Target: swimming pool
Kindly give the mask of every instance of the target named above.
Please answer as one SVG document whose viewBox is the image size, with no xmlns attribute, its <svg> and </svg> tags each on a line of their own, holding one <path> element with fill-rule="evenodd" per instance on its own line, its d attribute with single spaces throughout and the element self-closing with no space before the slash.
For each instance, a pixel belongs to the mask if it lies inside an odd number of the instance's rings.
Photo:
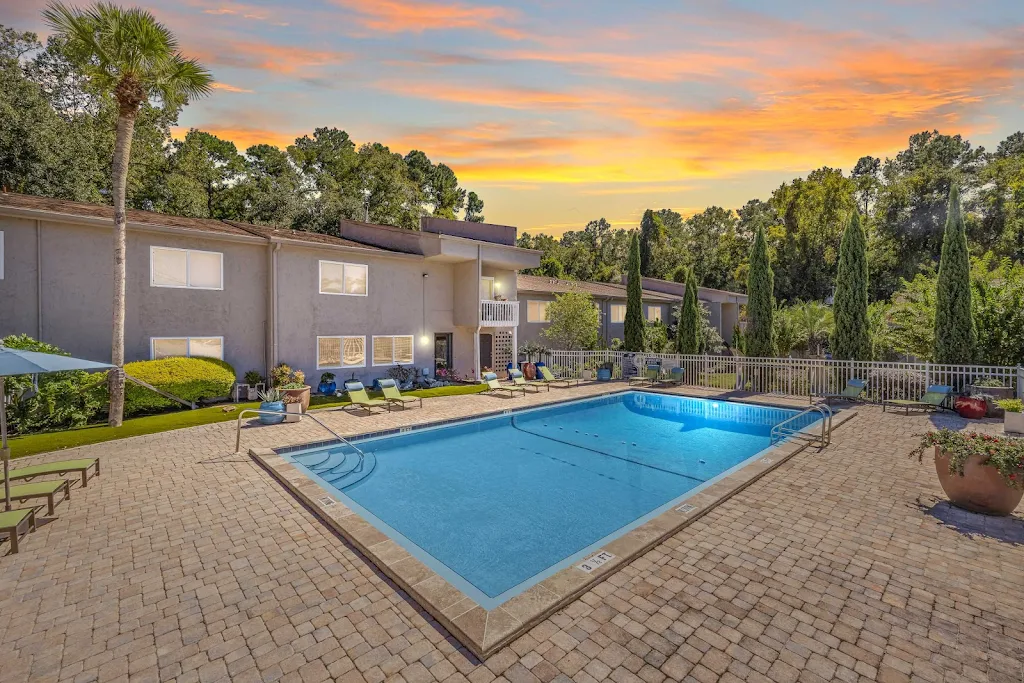
<svg viewBox="0 0 1024 683">
<path fill-rule="evenodd" d="M 652 518 L 754 457 L 770 445 L 770 427 L 797 414 L 792 410 L 635 391 L 628 392 L 356 441 L 365 458 L 343 444 L 281 454 L 317 483 L 485 609 L 495 608 L 543 579 L 580 560 L 609 541 Z M 813 424 L 816 416 L 806 415 L 806 424 Z"/>
</svg>

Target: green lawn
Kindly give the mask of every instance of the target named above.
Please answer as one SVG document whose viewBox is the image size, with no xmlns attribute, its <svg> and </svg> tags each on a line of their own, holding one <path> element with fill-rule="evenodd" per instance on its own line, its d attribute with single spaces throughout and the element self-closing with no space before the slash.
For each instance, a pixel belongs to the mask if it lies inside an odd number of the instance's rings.
<svg viewBox="0 0 1024 683">
<path fill-rule="evenodd" d="M 190 410 L 127 419 L 119 429 L 103 425 L 93 425 L 57 432 L 50 432 L 14 437 L 9 442 L 12 457 L 16 458 L 79 446 L 237 419 L 238 411 L 250 408 L 258 408 L 258 402 L 237 404 L 235 411 L 225 412 L 222 405 Z M 402 393 L 404 395 L 428 398 L 479 393 L 486 389 L 486 385 L 458 385 Z M 341 407 L 350 403 L 347 399 L 330 396 L 312 396 L 310 402 L 311 408 Z"/>
</svg>

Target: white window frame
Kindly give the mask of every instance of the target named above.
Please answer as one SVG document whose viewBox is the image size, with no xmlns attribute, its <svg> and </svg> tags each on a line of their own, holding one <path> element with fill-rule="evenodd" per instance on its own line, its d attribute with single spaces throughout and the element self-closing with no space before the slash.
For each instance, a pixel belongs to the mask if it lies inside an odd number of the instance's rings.
<svg viewBox="0 0 1024 683">
<path fill-rule="evenodd" d="M 154 337 L 150 337 L 150 360 L 155 360 L 155 341 L 166 340 L 179 340 L 184 339 L 186 343 L 186 355 L 183 357 L 212 358 L 216 358 L 209 356 L 193 356 L 187 351 L 190 344 L 190 340 L 194 338 L 199 339 L 216 339 L 220 340 L 221 356 L 218 360 L 224 360 L 225 349 L 224 344 L 224 337 L 217 335 L 189 335 L 187 336 L 176 336 Z"/>
<path fill-rule="evenodd" d="M 480 276 L 480 282 L 477 287 L 482 286 L 484 281 L 490 281 L 491 299 L 485 299 L 481 296 L 481 300 L 494 300 L 495 292 L 495 278 L 492 276 Z"/>
<path fill-rule="evenodd" d="M 366 335 L 317 335 L 316 340 L 315 352 L 317 359 L 317 369 L 336 369 L 365 368 L 367 356 Z M 341 364 L 337 365 L 320 365 L 319 348 L 320 340 L 325 338 L 338 339 L 341 341 Z M 346 339 L 362 339 L 364 350 L 362 363 L 357 365 L 346 365 L 344 362 L 344 344 Z"/>
<path fill-rule="evenodd" d="M 527 323 L 546 324 L 550 322 L 550 317 L 549 308 L 552 301 L 548 300 L 527 300 Z M 533 319 L 530 315 L 530 304 L 545 304 L 545 311 L 546 319 L 539 319 L 541 320 Z"/>
<path fill-rule="evenodd" d="M 336 296 L 351 296 L 364 297 L 368 296 L 369 288 L 369 268 L 368 264 L 332 261 L 331 260 L 321 259 L 318 263 L 318 290 L 320 294 Z M 325 292 L 322 288 L 323 281 L 322 274 L 322 268 L 325 263 L 342 266 L 342 289 L 344 289 L 345 275 L 345 269 L 350 266 L 359 267 L 365 269 L 366 274 L 365 293 L 330 292 Z"/>
<path fill-rule="evenodd" d="M 399 337 L 408 337 L 411 341 L 411 347 L 412 357 L 409 362 L 403 365 L 415 365 L 415 335 L 411 334 L 397 334 L 393 335 L 373 335 L 371 338 L 371 345 L 369 350 L 370 358 L 373 367 L 391 367 L 399 364 L 393 360 L 386 363 L 377 363 L 374 357 L 374 352 L 375 340 L 379 338 L 389 338 L 393 340 Z M 394 347 L 392 342 L 392 360 L 394 355 Z"/>
<path fill-rule="evenodd" d="M 5 247 L 4 240 L 4 231 L 0 231 L 0 280 L 4 280 Z"/>
<path fill-rule="evenodd" d="M 647 317 L 646 315 L 647 322 L 663 322 L 662 317 L 662 309 L 660 305 L 648 305 L 647 308 Z M 657 313 L 657 318 L 652 319 L 651 315 L 655 310 Z"/>
<path fill-rule="evenodd" d="M 188 249 L 155 245 L 150 245 L 150 283 L 151 287 L 182 289 L 189 289 L 215 291 L 224 291 L 224 273 L 223 252 L 218 252 L 194 249 Z M 185 285 L 176 285 L 158 284 L 155 280 L 155 271 L 154 267 L 155 253 L 158 250 L 186 252 L 186 262 Z M 220 265 L 220 287 L 204 287 L 192 286 L 189 284 L 190 278 L 190 254 L 193 252 L 211 254 L 215 254 L 219 257 Z"/>
<path fill-rule="evenodd" d="M 625 319 L 627 308 L 626 304 L 609 304 L 609 319 L 612 324 L 623 324 Z M 615 320 L 615 312 L 619 306 L 623 312 L 622 320 Z"/>
</svg>

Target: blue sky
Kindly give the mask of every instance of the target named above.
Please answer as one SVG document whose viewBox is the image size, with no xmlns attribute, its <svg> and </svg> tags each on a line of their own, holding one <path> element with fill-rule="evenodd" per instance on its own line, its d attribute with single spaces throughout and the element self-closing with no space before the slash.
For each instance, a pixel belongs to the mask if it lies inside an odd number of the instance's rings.
<svg viewBox="0 0 1024 683">
<path fill-rule="evenodd" d="M 358 142 L 381 141 L 402 154 L 415 147 L 453 167 L 465 187 L 477 191 L 486 202 L 486 220 L 557 233 L 603 215 L 617 227 L 632 227 L 644 209 L 668 207 L 688 213 L 713 204 L 736 208 L 751 197 L 765 197 L 782 182 L 824 164 L 849 169 L 860 155 L 889 156 L 905 146 L 908 135 L 928 129 L 961 134 L 989 148 L 1024 125 L 1024 4 L 1018 0 L 982 0 L 971 3 L 937 0 L 661 2 L 460 2 L 445 0 L 333 0 L 324 2 L 161 0 L 144 4 L 179 35 L 184 53 L 201 58 L 219 82 L 213 95 L 189 106 L 180 121 L 234 140 L 242 148 L 257 141 L 283 145 L 321 125 L 343 128 Z M 43 2 L 2 0 L 0 23 L 44 33 L 38 14 Z"/>
</svg>

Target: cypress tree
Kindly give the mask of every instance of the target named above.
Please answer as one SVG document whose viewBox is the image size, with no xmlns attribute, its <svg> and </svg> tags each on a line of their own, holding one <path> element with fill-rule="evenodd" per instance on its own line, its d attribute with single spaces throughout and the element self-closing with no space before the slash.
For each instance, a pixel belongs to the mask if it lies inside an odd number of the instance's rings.
<svg viewBox="0 0 1024 683">
<path fill-rule="evenodd" d="M 647 278 L 653 276 L 652 257 L 654 243 L 661 239 L 662 227 L 662 221 L 652 210 L 647 209 L 642 217 L 640 228 L 640 273 Z"/>
<path fill-rule="evenodd" d="M 639 237 L 635 232 L 630 239 L 630 247 L 627 265 L 627 297 L 626 312 L 624 322 L 624 350 L 632 352 L 644 351 L 644 317 L 642 311 L 642 288 L 640 262 L 640 244 Z"/>
<path fill-rule="evenodd" d="M 774 305 L 773 289 L 774 277 L 770 263 L 766 241 L 762 229 L 758 228 L 750 253 L 747 286 L 748 299 L 747 310 L 748 327 L 744 336 L 747 355 L 754 357 L 770 357 L 774 355 L 773 321 Z"/>
<path fill-rule="evenodd" d="M 868 270 L 865 235 L 861 227 L 859 213 L 854 210 L 841 242 L 833 310 L 835 326 L 831 347 L 834 358 L 849 360 L 870 360 L 871 348 L 867 319 L 868 297 Z"/>
<path fill-rule="evenodd" d="M 953 185 L 950 190 L 947 217 L 945 227 L 937 282 L 934 349 L 934 361 L 941 363 L 968 363 L 973 359 L 976 341 L 976 333 L 971 308 L 971 290 L 969 252 L 957 186 Z"/>
<path fill-rule="evenodd" d="M 690 268 L 686 278 L 684 295 L 680 309 L 680 314 L 677 328 L 676 347 L 679 354 L 695 354 L 699 352 L 699 318 L 700 314 L 698 306 L 696 277 Z"/>
</svg>

